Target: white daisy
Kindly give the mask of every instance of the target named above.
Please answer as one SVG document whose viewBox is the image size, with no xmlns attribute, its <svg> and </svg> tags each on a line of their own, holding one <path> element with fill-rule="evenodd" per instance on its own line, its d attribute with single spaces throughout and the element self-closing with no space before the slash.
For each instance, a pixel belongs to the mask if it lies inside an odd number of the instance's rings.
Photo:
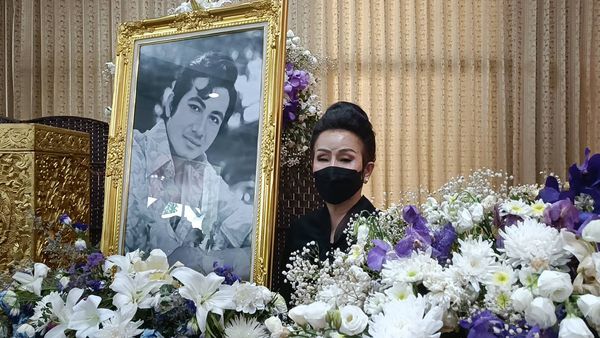
<svg viewBox="0 0 600 338">
<path fill-rule="evenodd" d="M 525 218 L 530 216 L 532 211 L 530 206 L 526 203 L 520 200 L 508 200 L 500 205 L 500 214 L 503 216 L 509 215 L 514 215 L 519 216 Z"/>
<path fill-rule="evenodd" d="M 403 300 L 407 299 L 410 295 L 414 295 L 412 287 L 410 284 L 402 283 L 397 283 L 392 287 L 388 289 L 387 288 L 384 292 L 388 297 L 391 300 Z"/>
<path fill-rule="evenodd" d="M 495 270 L 488 274 L 485 283 L 486 285 L 491 286 L 505 290 L 510 289 L 513 284 L 517 281 L 517 276 L 514 270 L 509 266 L 503 264 L 498 266 Z"/>
<path fill-rule="evenodd" d="M 546 203 L 542 200 L 540 199 L 536 201 L 530 206 L 531 212 L 531 216 L 538 218 L 544 217 L 543 216 L 544 211 L 549 204 Z"/>
<path fill-rule="evenodd" d="M 562 242 L 559 232 L 555 229 L 537 221 L 532 219 L 526 219 L 504 229 L 498 232 L 504 241 L 504 247 L 498 250 L 505 253 L 507 257 L 507 261 L 514 267 L 530 267 L 535 272 L 539 272 L 550 267 L 559 268 L 564 267 L 569 261 L 571 254 L 562 248 Z"/>
<path fill-rule="evenodd" d="M 265 326 L 257 321 L 255 318 L 246 318 L 242 316 L 237 316 L 230 321 L 224 328 L 225 338 L 264 338 L 269 337 Z"/>
</svg>

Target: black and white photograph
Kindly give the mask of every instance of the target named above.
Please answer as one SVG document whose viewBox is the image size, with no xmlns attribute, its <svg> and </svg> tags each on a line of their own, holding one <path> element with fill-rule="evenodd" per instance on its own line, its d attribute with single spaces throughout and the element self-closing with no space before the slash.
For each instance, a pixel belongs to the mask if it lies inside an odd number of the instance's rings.
<svg viewBox="0 0 600 338">
<path fill-rule="evenodd" d="M 140 45 L 138 52 L 137 74 L 134 78 L 135 89 L 131 95 L 134 106 L 125 233 L 125 251 L 162 249 L 172 264 L 178 261 L 205 274 L 218 266 L 229 266 L 244 279 L 249 279 L 252 263 L 252 245 L 255 209 L 254 202 L 257 173 L 258 143 L 263 85 L 264 33 L 263 28 L 254 28 Z"/>
</svg>

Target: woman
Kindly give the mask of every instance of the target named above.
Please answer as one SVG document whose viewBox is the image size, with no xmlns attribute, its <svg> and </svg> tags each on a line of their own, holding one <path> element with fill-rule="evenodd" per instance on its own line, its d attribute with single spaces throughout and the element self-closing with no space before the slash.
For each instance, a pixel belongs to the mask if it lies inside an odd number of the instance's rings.
<svg viewBox="0 0 600 338">
<path fill-rule="evenodd" d="M 367 115 L 358 105 L 347 102 L 338 102 L 329 107 L 323 116 L 317 123 L 313 131 L 310 146 L 312 157 L 312 167 L 316 189 L 325 202 L 325 206 L 312 213 L 300 217 L 291 227 L 287 235 L 286 250 L 288 257 L 291 252 L 302 249 L 308 242 L 314 241 L 318 244 L 320 258 L 325 260 L 328 252 L 337 249 L 346 250 L 349 246 L 344 232 L 351 216 L 364 212 L 373 213 L 375 209 L 368 199 L 362 196 L 362 185 L 367 182 L 373 172 L 375 159 L 375 134 Z"/>
</svg>

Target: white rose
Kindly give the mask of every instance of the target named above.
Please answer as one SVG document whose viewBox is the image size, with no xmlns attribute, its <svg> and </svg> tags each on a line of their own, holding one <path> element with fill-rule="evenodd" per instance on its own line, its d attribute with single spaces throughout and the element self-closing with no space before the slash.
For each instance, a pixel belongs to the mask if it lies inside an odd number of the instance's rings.
<svg viewBox="0 0 600 338">
<path fill-rule="evenodd" d="M 327 325 L 326 317 L 327 313 L 331 308 L 331 305 L 324 302 L 315 302 L 306 306 L 304 310 L 304 318 L 313 329 L 317 330 L 324 329 Z"/>
<path fill-rule="evenodd" d="M 478 223 L 482 221 L 483 219 L 484 213 L 484 209 L 482 205 L 482 204 L 477 203 L 470 207 L 471 216 L 473 221 L 473 222 Z"/>
<path fill-rule="evenodd" d="M 529 289 L 525 288 L 520 288 L 515 290 L 511 296 L 512 305 L 515 310 L 521 312 L 525 310 L 533 300 L 533 295 Z"/>
<path fill-rule="evenodd" d="M 283 326 L 281 321 L 277 316 L 273 316 L 269 318 L 263 322 L 271 334 L 278 334 L 282 332 L 283 330 Z"/>
<path fill-rule="evenodd" d="M 559 329 L 559 338 L 591 338 L 595 336 L 592 333 L 581 318 L 573 316 L 568 316 L 561 321 Z"/>
<path fill-rule="evenodd" d="M 307 324 L 307 322 L 305 318 L 305 313 L 307 306 L 305 305 L 298 305 L 290 310 L 288 313 L 288 317 L 292 319 L 295 323 L 301 326 L 303 326 Z"/>
<path fill-rule="evenodd" d="M 300 42 L 300 38 L 296 36 L 295 36 L 291 39 L 294 44 L 299 44 Z"/>
<path fill-rule="evenodd" d="M 85 240 L 81 239 L 77 239 L 74 244 L 76 250 L 81 251 L 85 250 L 87 248 L 87 244 L 86 244 Z"/>
<path fill-rule="evenodd" d="M 481 203 L 484 208 L 484 209 L 489 211 L 493 208 L 496 203 L 496 197 L 492 195 L 489 195 L 483 199 Z"/>
<path fill-rule="evenodd" d="M 549 298 L 553 301 L 558 302 L 563 302 L 568 299 L 573 291 L 573 286 L 571 280 L 570 275 L 566 273 L 557 271 L 549 271 L 547 270 L 542 272 L 538 279 L 538 291 L 541 296 Z"/>
<path fill-rule="evenodd" d="M 352 305 L 348 305 L 340 308 L 341 322 L 341 326 L 339 330 L 343 334 L 352 336 L 361 334 L 365 329 L 368 323 L 368 318 L 360 308 L 356 306 Z"/>
<path fill-rule="evenodd" d="M 585 318 L 598 327 L 600 324 L 600 297 L 591 294 L 587 294 L 579 297 L 577 301 L 578 306 Z"/>
<path fill-rule="evenodd" d="M 35 335 L 35 329 L 29 324 L 23 324 L 16 329 L 16 333 L 25 335 L 28 337 L 34 337 Z"/>
<path fill-rule="evenodd" d="M 459 211 L 458 216 L 457 226 L 457 230 L 459 233 L 463 233 L 469 230 L 474 226 L 472 216 L 468 209 L 464 208 Z"/>
<path fill-rule="evenodd" d="M 541 329 L 545 329 L 551 327 L 556 323 L 557 319 L 555 313 L 555 308 L 553 303 L 550 299 L 542 297 L 537 297 L 532 301 L 530 305 L 525 311 L 525 318 L 528 324 L 532 325 L 538 325 Z"/>
<path fill-rule="evenodd" d="M 287 33 L 287 38 L 293 38 L 295 36 L 292 30 L 288 30 Z"/>
<path fill-rule="evenodd" d="M 594 220 L 589 222 L 585 227 L 582 232 L 582 239 L 583 239 L 589 242 L 600 242 L 600 219 L 598 220 Z"/>
</svg>

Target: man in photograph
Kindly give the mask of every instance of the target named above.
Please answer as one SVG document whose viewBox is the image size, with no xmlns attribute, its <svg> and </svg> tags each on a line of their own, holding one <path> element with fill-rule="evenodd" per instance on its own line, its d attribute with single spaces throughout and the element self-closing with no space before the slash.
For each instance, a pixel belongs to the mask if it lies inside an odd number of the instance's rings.
<svg viewBox="0 0 600 338">
<path fill-rule="evenodd" d="M 240 198 L 233 194 L 221 176 L 219 170 L 208 162 L 206 152 L 233 113 L 238 95 L 234 87 L 238 74 L 237 66 L 230 57 L 223 54 L 210 52 L 195 59 L 180 73 L 172 88 L 168 88 L 163 100 L 164 114 L 152 128 L 143 133 L 134 129 L 130 175 L 126 235 L 126 251 L 140 249 L 146 252 L 158 247 L 168 255 L 171 263 L 178 260 L 186 265 L 206 273 L 212 270 L 213 261 L 233 265 L 235 272 L 247 277 L 249 273 L 253 207 L 242 202 Z"/>
</svg>

